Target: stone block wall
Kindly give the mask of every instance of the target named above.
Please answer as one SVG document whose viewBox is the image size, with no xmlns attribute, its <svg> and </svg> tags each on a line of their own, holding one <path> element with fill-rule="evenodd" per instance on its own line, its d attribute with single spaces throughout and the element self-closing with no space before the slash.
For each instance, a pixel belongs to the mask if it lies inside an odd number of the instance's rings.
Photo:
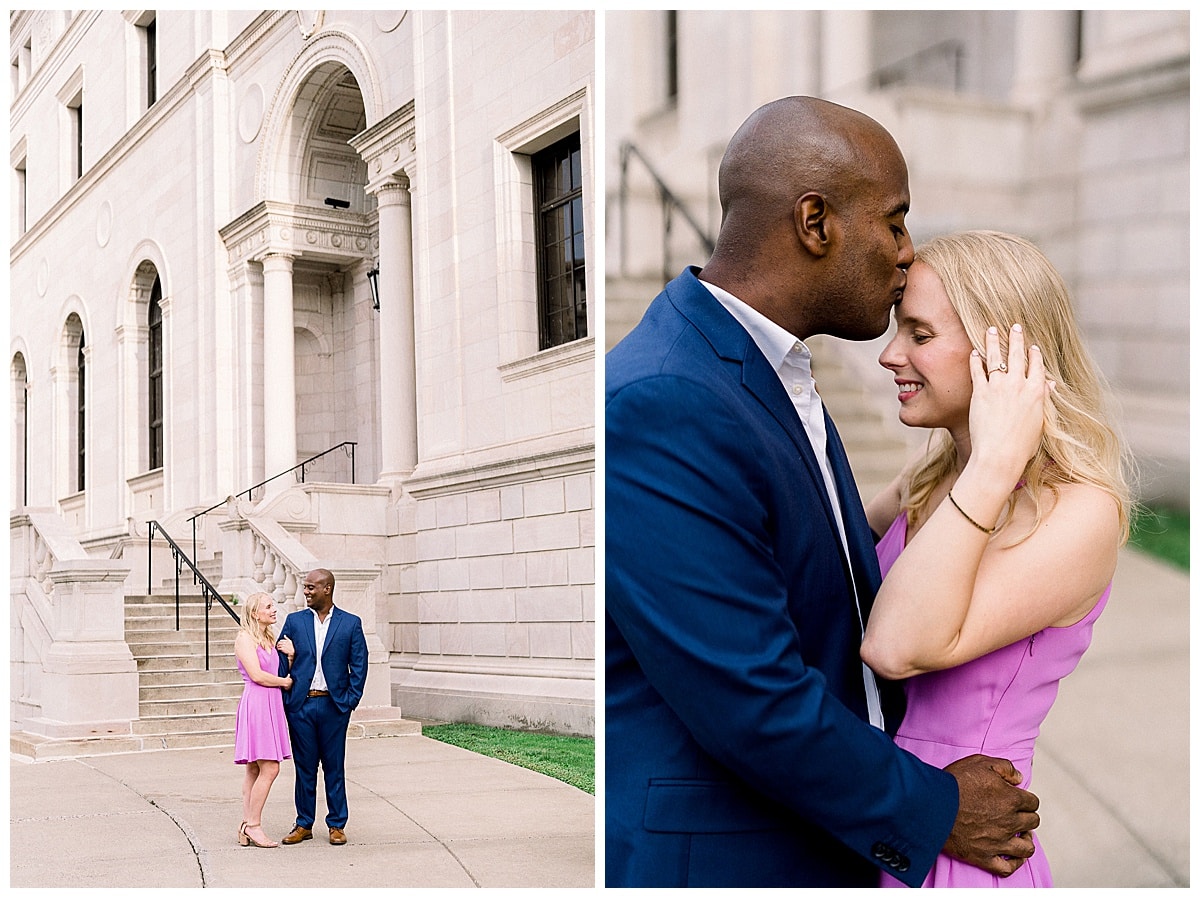
<svg viewBox="0 0 1200 898">
<path fill-rule="evenodd" d="M 386 641 L 393 650 L 393 697 L 406 716 L 540 727 L 558 731 L 590 733 L 594 725 L 595 579 L 594 472 L 583 471 L 404 501 L 399 517 L 399 557 L 391 567 L 398 572 L 398 591 L 390 593 Z"/>
</svg>

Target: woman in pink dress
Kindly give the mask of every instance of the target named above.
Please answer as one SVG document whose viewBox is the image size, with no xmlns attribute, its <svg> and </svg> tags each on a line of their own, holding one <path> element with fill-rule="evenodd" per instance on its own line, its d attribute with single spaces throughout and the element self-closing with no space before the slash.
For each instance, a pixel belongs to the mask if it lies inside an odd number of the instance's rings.
<svg viewBox="0 0 1200 898">
<path fill-rule="evenodd" d="M 237 665 L 246 685 L 236 715 L 235 746 L 235 762 L 247 766 L 242 788 L 243 804 L 243 820 L 238 832 L 239 845 L 269 848 L 278 847 L 262 830 L 261 817 L 269 791 L 279 772 L 280 761 L 292 756 L 281 691 L 292 686 L 292 678 L 274 675 L 280 667 L 273 628 L 277 619 L 277 609 L 270 595 L 260 592 L 248 596 L 243 607 L 240 628 L 235 639 Z"/>
<path fill-rule="evenodd" d="M 1027 240 L 993 232 L 971 232 L 936 239 L 918 249 L 896 317 L 897 331 L 879 359 L 895 375 L 903 424 L 932 429 L 928 449 L 867 507 L 884 578 L 868 622 L 861 655 L 881 677 L 906 681 L 907 709 L 896 743 L 937 767 L 976 753 L 1011 759 L 1027 789 L 1032 785 L 1034 740 L 1064 677 L 1076 667 L 1107 600 L 1119 546 L 1127 539 L 1130 502 L 1121 447 L 1105 416 L 1103 382 L 1081 343 L 1064 283 L 1047 259 Z M 1051 886 L 1049 864 L 1034 839 L 1035 854 L 1005 879 L 941 854 L 924 882 L 926 886 Z M 882 885 L 902 885 L 886 875 Z"/>
</svg>

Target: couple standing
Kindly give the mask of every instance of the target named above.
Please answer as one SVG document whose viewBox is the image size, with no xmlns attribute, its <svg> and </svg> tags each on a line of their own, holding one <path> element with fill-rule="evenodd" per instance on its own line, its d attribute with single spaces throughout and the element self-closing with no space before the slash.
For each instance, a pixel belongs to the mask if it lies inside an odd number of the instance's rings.
<svg viewBox="0 0 1200 898">
<path fill-rule="evenodd" d="M 719 169 L 722 227 L 711 259 L 671 281 L 606 361 L 606 885 L 616 886 L 1050 885 L 1049 869 L 1031 833 L 1040 823 L 1031 782 L 1034 740 L 1062 679 L 1076 666 L 1105 603 L 1131 506 L 1119 445 L 1102 409 L 1103 386 L 1079 339 L 1065 285 L 1041 252 L 1022 238 L 986 231 L 941 237 L 915 249 L 907 233 L 908 179 L 904 157 L 887 131 L 866 115 L 820 100 L 794 96 L 759 108 L 733 136 Z M 902 423 L 932 430 L 928 448 L 864 511 L 843 446 L 815 388 L 806 338 L 818 333 L 864 341 L 883 335 L 894 311 L 897 331 L 879 359 L 896 383 Z"/>
<path fill-rule="evenodd" d="M 270 789 L 279 771 L 280 761 L 294 756 L 296 771 L 295 791 L 296 823 L 282 843 L 290 846 L 311 839 L 316 810 L 317 766 L 324 772 L 329 840 L 332 845 L 346 845 L 345 828 L 348 816 L 344 769 L 346 737 L 350 716 L 362 697 L 367 671 L 368 652 L 360 618 L 333 605 L 334 577 L 330 570 L 318 569 L 308 573 L 302 585 L 307 608 L 288 615 L 277 643 L 272 632 L 278 611 L 270 595 L 258 592 L 247 597 L 235 646 L 238 667 L 246 684 L 236 716 L 235 763 L 247 765 L 242 787 L 243 819 L 237 835 L 242 846 L 279 847 L 262 831 L 261 816 Z"/>
</svg>

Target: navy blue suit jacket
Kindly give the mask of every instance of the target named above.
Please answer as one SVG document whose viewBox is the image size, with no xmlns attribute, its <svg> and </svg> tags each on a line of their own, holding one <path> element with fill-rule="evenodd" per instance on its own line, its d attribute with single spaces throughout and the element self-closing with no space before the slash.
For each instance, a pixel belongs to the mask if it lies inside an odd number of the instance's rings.
<svg viewBox="0 0 1200 898">
<path fill-rule="evenodd" d="M 851 550 L 847 561 L 811 444 L 777 375 L 746 331 L 687 270 L 654 299 L 640 325 L 606 357 L 606 884 L 612 886 L 760 886 L 875 885 L 880 868 L 917 886 L 945 842 L 957 813 L 958 793 L 953 777 L 918 760 L 868 723 L 859 649 L 861 639 L 851 576 L 868 608 L 880 581 L 873 541 L 840 439 L 827 416 L 828 449 Z M 882 684 L 891 726 L 899 723 L 894 684 Z"/>
<path fill-rule="evenodd" d="M 334 606 L 322 653 L 322 669 L 330 696 L 336 707 L 344 713 L 352 711 L 361 700 L 367 675 L 368 652 L 360 617 Z M 289 637 L 295 648 L 295 658 L 291 665 L 281 652 L 279 677 L 292 675 L 293 687 L 283 692 L 285 711 L 291 713 L 298 709 L 307 698 L 316 669 L 316 650 L 314 630 L 315 611 L 305 608 L 288 614 L 279 638 Z"/>
</svg>

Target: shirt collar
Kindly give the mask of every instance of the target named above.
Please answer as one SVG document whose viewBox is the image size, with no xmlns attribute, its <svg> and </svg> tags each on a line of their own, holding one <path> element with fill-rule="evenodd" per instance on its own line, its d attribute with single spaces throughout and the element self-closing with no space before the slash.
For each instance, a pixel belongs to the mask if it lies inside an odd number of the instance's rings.
<svg viewBox="0 0 1200 898">
<path fill-rule="evenodd" d="M 774 370 L 778 372 L 790 355 L 792 363 L 803 369 L 811 376 L 811 354 L 809 348 L 800 340 L 782 327 L 724 289 L 705 281 L 700 281 L 721 304 L 747 331 Z"/>
</svg>

